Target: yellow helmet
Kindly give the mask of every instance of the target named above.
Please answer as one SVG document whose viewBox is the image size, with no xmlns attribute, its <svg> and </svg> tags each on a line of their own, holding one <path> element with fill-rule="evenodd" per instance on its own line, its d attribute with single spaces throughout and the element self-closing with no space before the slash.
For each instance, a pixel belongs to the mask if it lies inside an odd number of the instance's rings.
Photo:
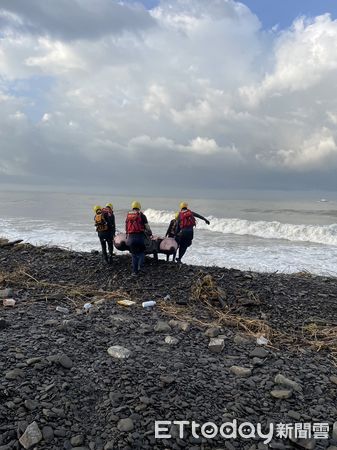
<svg viewBox="0 0 337 450">
<path fill-rule="evenodd" d="M 97 211 L 102 209 L 102 207 L 98 205 L 95 205 L 93 208 L 93 209 L 96 214 Z"/>
<path fill-rule="evenodd" d="M 140 210 L 141 209 L 141 205 L 140 202 L 136 201 L 133 201 L 131 207 L 133 209 L 138 209 Z"/>
<path fill-rule="evenodd" d="M 111 208 L 113 211 L 113 204 L 111 203 L 107 203 L 106 206 L 107 207 Z"/>
<path fill-rule="evenodd" d="M 188 206 L 187 202 L 181 202 L 179 206 L 180 209 L 187 208 Z"/>
<path fill-rule="evenodd" d="M 177 220 L 179 216 L 179 212 L 176 212 L 175 215 L 175 219 Z"/>
</svg>

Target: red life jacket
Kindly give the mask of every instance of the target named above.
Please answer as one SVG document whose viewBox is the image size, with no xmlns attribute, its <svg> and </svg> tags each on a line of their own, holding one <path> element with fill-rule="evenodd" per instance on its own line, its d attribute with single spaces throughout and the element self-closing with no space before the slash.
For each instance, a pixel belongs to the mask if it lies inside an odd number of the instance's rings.
<svg viewBox="0 0 337 450">
<path fill-rule="evenodd" d="M 189 228 L 196 226 L 196 221 L 194 217 L 192 212 L 189 210 L 188 209 L 180 211 L 179 215 L 180 223 L 180 229 Z"/>
<path fill-rule="evenodd" d="M 132 211 L 128 213 L 126 220 L 126 230 L 127 234 L 132 233 L 141 233 L 145 231 L 145 228 L 141 217 L 141 213 L 138 211 Z"/>
</svg>

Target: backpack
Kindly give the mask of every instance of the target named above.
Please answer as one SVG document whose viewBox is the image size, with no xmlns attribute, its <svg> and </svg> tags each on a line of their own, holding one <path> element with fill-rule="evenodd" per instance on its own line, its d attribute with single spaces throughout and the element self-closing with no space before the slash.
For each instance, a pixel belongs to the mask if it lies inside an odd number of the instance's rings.
<svg viewBox="0 0 337 450">
<path fill-rule="evenodd" d="M 97 213 L 95 216 L 95 221 L 96 231 L 99 232 L 108 231 L 108 225 L 106 221 L 103 213 L 101 212 L 102 213 Z"/>
<path fill-rule="evenodd" d="M 189 228 L 196 226 L 196 221 L 191 211 L 187 209 L 180 212 L 179 216 L 180 220 L 180 229 Z"/>
<path fill-rule="evenodd" d="M 133 211 L 128 213 L 126 220 L 126 230 L 127 234 L 132 233 L 140 233 L 144 232 L 145 228 L 142 220 L 140 212 L 133 212 Z"/>
</svg>

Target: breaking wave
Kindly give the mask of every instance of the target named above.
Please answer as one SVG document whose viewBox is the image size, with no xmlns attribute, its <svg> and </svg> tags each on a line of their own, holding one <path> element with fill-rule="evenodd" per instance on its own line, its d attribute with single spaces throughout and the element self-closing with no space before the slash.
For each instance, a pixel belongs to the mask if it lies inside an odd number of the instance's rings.
<svg viewBox="0 0 337 450">
<path fill-rule="evenodd" d="M 202 221 L 198 220 L 198 228 L 204 229 L 212 232 L 216 232 L 225 234 L 248 235 L 268 239 L 283 239 L 291 241 L 299 241 L 330 245 L 337 245 L 337 224 L 325 225 L 307 225 L 282 223 L 277 221 L 252 221 L 236 218 L 219 218 L 211 216 L 206 216 L 212 223 L 208 226 Z M 168 224 L 174 216 L 174 212 L 150 209 L 146 209 L 145 214 L 150 222 Z"/>
</svg>

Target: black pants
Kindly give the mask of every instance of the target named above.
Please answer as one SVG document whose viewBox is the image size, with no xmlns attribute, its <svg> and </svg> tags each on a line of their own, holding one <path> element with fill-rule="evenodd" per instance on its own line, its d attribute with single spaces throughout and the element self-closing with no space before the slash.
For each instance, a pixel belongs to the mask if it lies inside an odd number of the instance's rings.
<svg viewBox="0 0 337 450">
<path fill-rule="evenodd" d="M 112 257 L 113 251 L 113 243 L 114 235 L 112 232 L 108 231 L 104 231 L 102 232 L 98 232 L 98 236 L 101 244 L 103 257 L 106 262 L 108 262 L 108 259 L 107 248 L 108 246 L 109 257 Z"/>
<path fill-rule="evenodd" d="M 132 269 L 134 274 L 138 273 L 144 263 L 145 253 L 145 248 L 144 233 L 132 233 L 128 235 L 127 245 L 129 246 L 132 257 Z"/>
<path fill-rule="evenodd" d="M 177 239 L 176 239 L 179 245 L 179 259 L 181 260 L 184 255 L 185 254 L 188 247 L 192 245 L 193 238 L 194 236 L 193 232 L 193 228 L 188 228 L 181 230 Z"/>
</svg>

